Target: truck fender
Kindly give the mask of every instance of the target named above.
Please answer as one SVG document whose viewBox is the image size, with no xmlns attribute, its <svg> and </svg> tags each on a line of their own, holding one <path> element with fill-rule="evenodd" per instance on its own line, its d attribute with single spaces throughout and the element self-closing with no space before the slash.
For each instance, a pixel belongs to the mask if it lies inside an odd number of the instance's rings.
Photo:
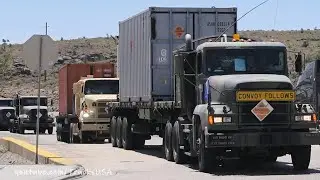
<svg viewBox="0 0 320 180">
<path fill-rule="evenodd" d="M 208 116 L 207 104 L 199 104 L 201 105 L 197 105 L 194 110 L 193 113 L 195 115 L 199 117 L 199 119 L 201 122 L 202 129 L 208 125 L 208 120 L 207 122 Z"/>
<path fill-rule="evenodd" d="M 208 113 L 207 104 L 200 104 L 202 105 L 197 105 L 195 109 L 194 110 L 193 114 L 199 116 L 200 120 L 201 120 L 201 125 L 203 130 L 208 124 Z M 216 103 L 217 104 L 212 104 L 211 107 L 213 107 L 214 111 L 214 114 L 218 115 L 221 114 L 225 115 L 228 114 L 233 114 L 233 113 L 230 107 L 224 104 Z M 224 108 L 227 112 L 225 114 L 224 110 Z"/>
</svg>

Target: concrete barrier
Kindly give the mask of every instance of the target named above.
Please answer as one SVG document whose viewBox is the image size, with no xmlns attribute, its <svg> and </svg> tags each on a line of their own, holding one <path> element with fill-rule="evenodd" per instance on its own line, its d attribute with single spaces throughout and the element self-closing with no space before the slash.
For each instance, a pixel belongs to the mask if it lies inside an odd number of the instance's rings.
<svg viewBox="0 0 320 180">
<path fill-rule="evenodd" d="M 33 162 L 35 162 L 36 152 L 36 146 L 29 143 L 25 141 L 11 137 L 4 137 L 0 139 L 0 144 L 1 144 L 7 147 L 7 148 L 10 152 L 15 153 Z M 38 153 L 39 157 L 38 162 L 40 164 L 47 164 L 66 165 L 71 165 L 73 164 L 71 160 L 60 156 L 42 149 L 38 147 Z"/>
</svg>

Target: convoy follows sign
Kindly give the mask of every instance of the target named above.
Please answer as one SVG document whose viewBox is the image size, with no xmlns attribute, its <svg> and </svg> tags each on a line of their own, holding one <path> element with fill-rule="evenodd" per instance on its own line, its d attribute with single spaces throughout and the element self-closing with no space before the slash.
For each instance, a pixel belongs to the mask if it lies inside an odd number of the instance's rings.
<svg viewBox="0 0 320 180">
<path fill-rule="evenodd" d="M 274 110 L 272 106 L 264 99 L 260 101 L 251 111 L 257 118 L 260 121 L 262 121 Z"/>
<path fill-rule="evenodd" d="M 260 101 L 263 99 L 267 100 L 268 101 L 294 101 L 296 97 L 296 95 L 294 91 L 286 90 L 282 91 L 281 90 L 277 91 L 238 91 L 236 95 L 236 99 L 238 102 L 245 101 Z"/>
</svg>

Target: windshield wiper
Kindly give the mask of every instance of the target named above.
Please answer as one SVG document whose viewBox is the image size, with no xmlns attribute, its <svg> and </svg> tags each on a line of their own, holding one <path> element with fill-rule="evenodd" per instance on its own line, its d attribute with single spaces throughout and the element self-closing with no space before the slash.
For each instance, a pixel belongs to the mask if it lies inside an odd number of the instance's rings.
<svg viewBox="0 0 320 180">
<path fill-rule="evenodd" d="M 212 86 L 208 83 L 209 87 L 214 90 L 221 94 L 221 95 L 225 96 L 226 95 L 222 92 L 218 90 Z"/>
</svg>

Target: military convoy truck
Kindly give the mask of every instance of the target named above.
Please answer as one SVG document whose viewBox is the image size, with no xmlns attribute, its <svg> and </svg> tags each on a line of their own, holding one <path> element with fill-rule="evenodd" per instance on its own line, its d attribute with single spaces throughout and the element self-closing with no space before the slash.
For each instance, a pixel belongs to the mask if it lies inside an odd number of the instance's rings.
<svg viewBox="0 0 320 180">
<path fill-rule="evenodd" d="M 14 107 L 14 102 L 12 98 L 0 98 L 0 130 L 9 130 L 11 133 L 12 129 L 10 126 L 10 122 L 16 120 L 15 108 Z"/>
<path fill-rule="evenodd" d="M 163 138 L 164 155 L 167 160 L 179 163 L 185 163 L 194 158 L 198 159 L 199 171 L 204 172 L 213 170 L 224 160 L 230 158 L 261 160 L 261 162 L 275 162 L 279 156 L 291 154 L 294 170 L 307 170 L 310 162 L 311 145 L 320 144 L 320 133 L 311 129 L 315 127 L 317 117 L 312 107 L 308 104 L 298 104 L 294 103 L 296 95 L 292 83 L 288 77 L 287 47 L 279 42 L 255 42 L 249 39 L 240 38 L 236 31 L 236 8 L 166 8 L 152 7 L 145 11 L 120 23 L 119 46 L 119 57 L 120 87 L 119 102 L 112 102 L 107 104 L 108 113 L 112 112 L 111 129 L 111 142 L 114 147 L 126 149 L 141 148 L 152 135 L 158 135 Z M 301 70 L 301 59 L 297 59 L 296 72 Z M 184 47 L 173 49 L 183 43 Z"/>
<path fill-rule="evenodd" d="M 11 121 L 10 128 L 11 126 L 11 132 L 17 132 L 21 134 L 25 134 L 25 130 L 34 130 L 34 133 L 36 133 L 37 122 L 38 100 L 38 96 L 25 96 L 17 95 L 14 99 L 14 105 L 16 112 L 17 120 L 15 121 Z M 48 98 L 45 96 L 41 96 L 40 99 L 40 105 L 39 132 L 44 134 L 47 129 L 50 135 L 51 134 L 53 133 L 54 121 L 53 117 L 49 116 L 48 111 Z"/>
<path fill-rule="evenodd" d="M 101 63 L 99 64 L 68 64 L 61 68 L 59 72 L 59 116 L 56 117 L 57 127 L 57 140 L 70 143 L 81 143 L 91 141 L 100 142 L 104 142 L 105 140 L 110 138 L 109 128 L 110 124 L 110 117 L 106 111 L 105 108 L 106 103 L 112 101 L 117 101 L 119 92 L 119 79 L 115 77 L 115 72 L 114 65 L 110 63 Z"/>
<path fill-rule="evenodd" d="M 320 112 L 320 60 L 314 60 L 310 62 L 308 62 L 305 66 L 305 68 L 301 73 L 296 84 L 296 85 L 295 89 L 297 94 L 296 97 L 296 102 L 300 103 L 304 103 L 311 104 L 314 108 L 317 113 L 318 120 L 319 120 Z"/>
</svg>

